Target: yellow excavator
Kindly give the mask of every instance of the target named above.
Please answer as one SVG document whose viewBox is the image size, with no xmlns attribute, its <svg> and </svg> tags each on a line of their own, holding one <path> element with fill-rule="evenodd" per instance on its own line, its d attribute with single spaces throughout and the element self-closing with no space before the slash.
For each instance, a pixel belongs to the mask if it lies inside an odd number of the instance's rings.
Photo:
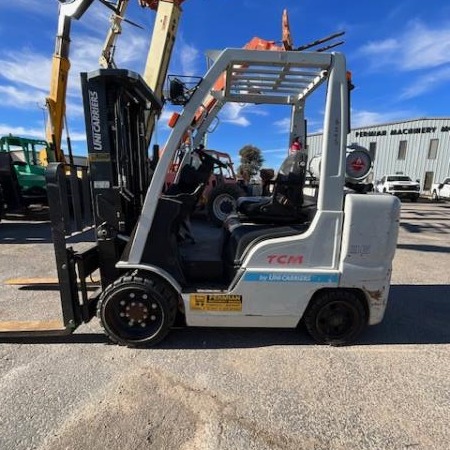
<svg viewBox="0 0 450 450">
<path fill-rule="evenodd" d="M 52 61 L 52 67 L 50 87 L 50 93 L 46 100 L 48 112 L 48 119 L 46 133 L 46 139 L 50 144 L 51 150 L 50 155 L 47 155 L 47 161 L 41 161 L 45 164 L 52 161 L 65 162 L 64 154 L 61 148 L 62 136 L 65 119 L 66 97 L 69 71 L 70 69 L 69 52 L 70 48 L 70 31 L 72 19 L 79 19 L 91 5 L 94 0 L 60 0 L 59 13 L 57 33 L 56 37 L 55 50 Z"/>
</svg>

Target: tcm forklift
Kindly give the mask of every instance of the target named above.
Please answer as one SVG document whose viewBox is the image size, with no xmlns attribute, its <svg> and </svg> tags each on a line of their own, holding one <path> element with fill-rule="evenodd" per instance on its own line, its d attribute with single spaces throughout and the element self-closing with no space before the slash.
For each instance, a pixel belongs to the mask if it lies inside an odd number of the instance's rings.
<svg viewBox="0 0 450 450">
<path fill-rule="evenodd" d="M 91 248 L 78 251 L 64 241 L 73 224 L 64 218 L 64 165 L 51 165 L 47 177 L 55 249 L 64 317 L 61 328 L 53 333 L 69 333 L 96 314 L 111 341 L 130 346 L 150 346 L 162 341 L 177 319 L 189 326 L 295 328 L 302 320 L 316 342 L 338 345 L 354 342 L 366 325 L 374 325 L 382 321 L 388 298 L 392 263 L 398 235 L 400 203 L 396 198 L 368 193 L 364 194 L 345 191 L 349 105 L 349 84 L 344 56 L 339 53 L 226 49 L 210 54 L 213 63 L 196 88 L 185 93 L 186 102 L 153 172 L 147 157 L 145 134 L 146 116 L 161 109 L 161 104 L 138 74 L 118 69 L 104 69 L 81 75 L 90 166 L 95 243 Z M 319 188 L 315 200 L 301 194 L 306 172 L 304 157 L 300 152 L 288 156 L 278 172 L 271 196 L 260 201 L 242 202 L 237 214 L 227 219 L 223 227 L 219 229 L 206 222 L 191 221 L 188 237 L 184 230 L 209 175 L 220 162 L 194 143 L 200 128 L 192 126 L 196 112 L 212 94 L 223 104 L 230 102 L 277 105 L 288 108 L 295 123 L 303 123 L 305 106 L 311 95 L 324 95 L 324 133 Z M 164 191 L 166 175 L 180 146 L 184 146 L 184 157 L 170 190 Z M 100 280 L 95 294 L 89 295 L 85 283 L 98 268 Z M 225 72 L 227 81 L 220 91 L 213 90 L 216 82 Z M 171 90 L 180 96 L 180 85 Z"/>
<path fill-rule="evenodd" d="M 321 51 L 306 52 L 289 46 L 284 48 L 230 49 L 210 53 L 212 64 L 198 84 L 188 89 L 176 79 L 170 86 L 170 96 L 174 102 L 183 105 L 183 111 L 173 122 L 173 129 L 161 155 L 155 152 L 151 161 L 148 157 L 149 137 L 162 108 L 161 95 L 155 95 L 156 87 L 133 72 L 122 69 L 102 69 L 81 75 L 88 149 L 89 172 L 83 181 L 83 201 L 68 202 L 66 171 L 63 163 L 50 164 L 47 171 L 47 187 L 63 316 L 59 323 L 23 322 L 0 324 L 0 330 L 11 336 L 42 334 L 69 334 L 96 315 L 112 342 L 135 347 L 155 345 L 165 337 L 175 323 L 184 323 L 188 326 L 294 328 L 302 321 L 316 342 L 338 345 L 354 342 L 366 325 L 373 325 L 382 321 L 388 298 L 392 262 L 397 241 L 400 205 L 396 198 L 346 190 L 350 82 L 344 56 L 340 53 Z M 318 191 L 313 199 L 303 194 L 303 187 L 306 176 L 306 154 L 296 151 L 282 164 L 274 181 L 271 196 L 241 200 L 236 214 L 229 217 L 221 228 L 193 218 L 192 214 L 210 176 L 223 162 L 206 151 L 201 144 L 204 135 L 222 107 L 229 102 L 285 107 L 291 116 L 288 143 L 299 137 L 306 140 L 305 107 L 310 98 L 315 95 L 324 97 L 324 134 Z M 79 247 L 67 241 L 72 233 L 94 232 L 95 243 Z M 183 156 L 171 186 L 166 189 L 167 174 L 182 150 Z M 86 286 L 93 275 L 99 281 L 93 294 Z"/>
</svg>

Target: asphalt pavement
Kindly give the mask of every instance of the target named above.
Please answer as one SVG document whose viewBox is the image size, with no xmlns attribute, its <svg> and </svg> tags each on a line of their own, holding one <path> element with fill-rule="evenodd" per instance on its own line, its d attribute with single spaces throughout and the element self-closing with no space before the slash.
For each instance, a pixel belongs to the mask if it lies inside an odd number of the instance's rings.
<svg viewBox="0 0 450 450">
<path fill-rule="evenodd" d="M 450 238 L 450 204 L 425 202 L 403 203 L 399 242 L 394 264 L 391 293 L 385 320 L 379 325 L 368 329 L 356 345 L 340 348 L 314 345 L 304 330 L 254 330 L 176 329 L 157 348 L 136 350 L 109 344 L 95 319 L 71 336 L 60 338 L 0 341 L 0 450 L 45 449 L 181 449 L 185 450 L 254 449 L 447 449 L 450 438 Z M 0 319 L 55 318 L 59 312 L 57 290 L 3 285 L 4 280 L 20 277 L 55 277 L 53 251 L 48 223 L 41 217 L 33 221 L 13 220 L 0 223 Z"/>
</svg>

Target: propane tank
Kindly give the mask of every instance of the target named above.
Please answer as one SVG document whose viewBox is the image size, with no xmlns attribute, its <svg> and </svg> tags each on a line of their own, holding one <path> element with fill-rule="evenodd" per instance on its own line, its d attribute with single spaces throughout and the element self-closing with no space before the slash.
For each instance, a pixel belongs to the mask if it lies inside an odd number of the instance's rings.
<svg viewBox="0 0 450 450">
<path fill-rule="evenodd" d="M 346 160 L 346 182 L 355 183 L 360 183 L 367 179 L 373 168 L 373 157 L 367 149 L 355 143 L 354 143 L 347 147 Z M 321 154 L 311 157 L 309 164 L 309 171 L 312 177 L 318 181 L 320 179 L 321 165 Z"/>
</svg>

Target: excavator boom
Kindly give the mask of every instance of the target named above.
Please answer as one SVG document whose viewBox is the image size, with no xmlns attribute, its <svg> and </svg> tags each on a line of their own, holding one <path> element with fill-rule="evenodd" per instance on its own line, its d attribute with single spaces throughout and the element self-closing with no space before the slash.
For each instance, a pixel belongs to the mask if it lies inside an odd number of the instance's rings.
<svg viewBox="0 0 450 450">
<path fill-rule="evenodd" d="M 111 22 L 111 26 L 108 32 L 102 51 L 99 61 L 100 66 L 104 68 L 117 68 L 113 58 L 114 54 L 115 46 L 115 42 L 118 36 L 122 33 L 122 28 L 121 24 L 125 14 L 129 1 L 130 0 L 118 0 L 115 8 L 115 12 L 111 16 L 110 20 Z"/>
<path fill-rule="evenodd" d="M 49 118 L 46 133 L 46 139 L 51 145 L 54 154 L 50 156 L 50 159 L 60 162 L 64 162 L 64 156 L 61 148 L 62 136 L 64 125 L 66 98 L 68 78 L 70 67 L 69 55 L 70 45 L 70 31 L 72 19 L 79 19 L 91 5 L 94 0 L 59 0 L 60 3 L 59 8 L 58 27 L 55 46 L 55 50 L 52 61 L 52 67 L 50 87 L 50 93 L 46 100 Z"/>
<path fill-rule="evenodd" d="M 140 0 L 141 4 L 157 11 L 150 47 L 147 58 L 143 79 L 153 91 L 158 99 L 163 97 L 163 89 L 174 45 L 181 13 L 181 3 L 185 0 Z M 152 110 L 146 119 L 146 141 L 149 146 L 151 139 L 155 125 L 157 111 Z"/>
</svg>

